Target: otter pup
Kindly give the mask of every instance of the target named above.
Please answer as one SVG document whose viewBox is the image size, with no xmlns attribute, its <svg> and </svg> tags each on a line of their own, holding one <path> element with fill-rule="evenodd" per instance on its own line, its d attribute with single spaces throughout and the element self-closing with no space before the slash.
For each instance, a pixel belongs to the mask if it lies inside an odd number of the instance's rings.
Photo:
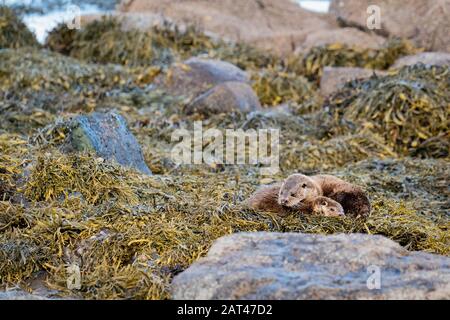
<svg viewBox="0 0 450 320">
<path fill-rule="evenodd" d="M 306 204 L 309 213 L 315 215 L 320 215 L 329 217 L 330 216 L 344 216 L 345 212 L 342 206 L 339 202 L 335 201 L 330 198 L 321 196 L 315 198 L 311 201 L 307 201 Z"/>
<path fill-rule="evenodd" d="M 364 191 L 359 187 L 336 177 L 329 175 L 316 175 L 310 177 L 321 189 L 323 195 L 340 203 L 344 209 L 345 213 L 354 217 L 367 216 L 370 214 L 371 206 L 368 198 Z"/>
<path fill-rule="evenodd" d="M 279 199 L 279 195 L 281 190 L 282 184 L 274 184 L 274 185 L 262 187 L 253 194 L 246 202 L 252 208 L 258 210 L 272 212 L 284 217 L 289 213 L 299 212 L 305 214 L 310 214 L 328 216 L 339 216 L 344 215 L 344 210 L 339 203 L 329 198 L 321 196 L 317 197 L 308 197 L 303 200 L 303 202 L 299 202 L 290 198 L 288 205 L 281 205 Z M 291 202 L 293 206 L 288 206 Z"/>
</svg>

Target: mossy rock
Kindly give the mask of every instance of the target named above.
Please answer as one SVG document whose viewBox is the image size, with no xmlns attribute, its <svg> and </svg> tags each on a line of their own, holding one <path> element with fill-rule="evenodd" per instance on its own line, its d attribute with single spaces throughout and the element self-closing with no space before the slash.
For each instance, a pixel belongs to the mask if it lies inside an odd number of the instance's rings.
<svg viewBox="0 0 450 320">
<path fill-rule="evenodd" d="M 70 132 L 69 136 L 70 146 L 77 151 L 95 153 L 106 160 L 114 160 L 118 163 L 125 166 L 134 168 L 145 174 L 151 174 L 150 170 L 145 163 L 140 146 L 133 135 L 128 129 L 125 119 L 116 113 L 100 113 L 96 112 L 88 115 L 81 115 L 76 117 L 70 121 Z"/>
</svg>

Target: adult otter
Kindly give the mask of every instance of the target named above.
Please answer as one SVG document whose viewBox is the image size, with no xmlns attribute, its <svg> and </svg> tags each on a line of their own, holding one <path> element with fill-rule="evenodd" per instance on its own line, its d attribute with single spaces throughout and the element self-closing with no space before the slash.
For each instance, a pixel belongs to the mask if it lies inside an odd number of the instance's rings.
<svg viewBox="0 0 450 320">
<path fill-rule="evenodd" d="M 330 216 L 344 216 L 344 209 L 339 203 L 329 198 L 321 196 L 312 196 L 305 198 L 302 202 L 298 202 L 296 198 L 294 201 L 290 195 L 288 202 L 282 201 L 288 205 L 284 205 L 280 204 L 279 195 L 282 184 L 274 184 L 276 185 L 266 186 L 261 188 L 254 193 L 246 202 L 250 207 L 256 210 L 272 212 L 281 216 L 285 216 L 290 213 L 297 213 Z"/>
<path fill-rule="evenodd" d="M 295 208 L 302 205 L 305 200 L 311 199 L 322 195 L 322 191 L 319 185 L 313 180 L 309 177 L 305 175 L 301 174 L 293 174 L 286 178 L 279 188 L 278 201 L 280 205 L 292 208 Z"/>
<path fill-rule="evenodd" d="M 349 215 L 355 217 L 364 217 L 369 215 L 371 208 L 369 200 L 364 191 L 358 186 L 354 185 L 336 177 L 329 175 L 317 175 L 309 177 L 321 188 L 323 196 L 330 198 L 340 203 L 344 209 L 346 215 Z"/>
</svg>

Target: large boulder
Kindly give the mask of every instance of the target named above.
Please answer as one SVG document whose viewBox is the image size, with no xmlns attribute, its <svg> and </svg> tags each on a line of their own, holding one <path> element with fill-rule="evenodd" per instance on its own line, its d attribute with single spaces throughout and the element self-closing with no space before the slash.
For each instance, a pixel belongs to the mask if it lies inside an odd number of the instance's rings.
<svg viewBox="0 0 450 320">
<path fill-rule="evenodd" d="M 337 27 L 337 23 L 330 15 L 311 12 L 303 9 L 292 0 L 244 0 L 163 0 L 124 0 L 118 9 L 125 14 L 146 13 L 160 15 L 179 25 L 195 25 L 209 34 L 213 34 L 223 39 L 248 43 L 281 55 L 291 53 L 296 46 L 303 41 L 306 36 L 313 31 L 320 29 L 326 29 Z"/>
<path fill-rule="evenodd" d="M 407 66 L 416 64 L 421 63 L 428 65 L 450 66 L 450 53 L 440 52 L 424 52 L 415 55 L 407 56 L 398 59 L 391 68 L 394 69 L 398 69 Z"/>
<path fill-rule="evenodd" d="M 238 82 L 249 83 L 249 77 L 246 72 L 230 63 L 219 60 L 198 58 L 190 58 L 183 63 L 174 65 L 169 72 L 160 75 L 155 79 L 154 83 L 156 87 L 163 89 L 169 92 L 173 95 L 182 95 L 188 97 L 196 97 L 218 84 L 231 81 Z"/>
<path fill-rule="evenodd" d="M 0 300 L 48 300 L 49 298 L 44 296 L 32 294 L 22 290 L 18 289 L 13 289 L 15 290 L 0 291 Z"/>
<path fill-rule="evenodd" d="M 125 119 L 121 116 L 113 112 L 104 113 L 96 112 L 88 115 L 80 115 L 71 120 L 70 125 L 70 133 L 68 150 L 72 149 L 78 151 L 90 151 L 107 160 L 114 160 L 121 165 L 134 168 L 145 174 L 151 174 L 150 170 L 147 166 L 144 160 L 141 148 L 135 137 L 128 129 Z"/>
<path fill-rule="evenodd" d="M 240 233 L 222 237 L 214 243 L 206 257 L 199 260 L 186 270 L 173 279 L 172 292 L 174 299 L 357 299 L 450 299 L 450 258 L 423 252 L 409 252 L 398 244 L 382 236 L 357 234 L 318 235 L 295 233 L 278 233 L 259 232 L 255 233 Z"/>
<path fill-rule="evenodd" d="M 367 27 L 367 19 L 371 15 L 367 13 L 367 8 L 371 5 L 378 5 L 381 10 L 381 23 L 382 31 L 394 36 L 411 39 L 419 46 L 432 51 L 443 51 L 450 52 L 450 21 L 448 17 L 450 10 L 450 2 L 447 0 L 435 0 L 431 1 L 413 0 L 332 0 L 330 6 L 330 13 L 351 24 L 356 24 L 362 27 Z"/>
<path fill-rule="evenodd" d="M 208 91 L 198 97 L 191 103 L 186 106 L 186 113 L 189 114 L 197 113 L 205 115 L 225 113 L 235 112 L 246 113 L 260 109 L 261 106 L 258 98 L 250 85 L 240 82 L 226 82 L 217 85 Z"/>
<path fill-rule="evenodd" d="M 386 72 L 375 70 L 361 68 L 343 67 L 324 67 L 323 72 L 320 83 L 320 91 L 323 96 L 328 96 L 334 92 L 344 87 L 347 82 L 358 79 L 364 79 L 369 78 L 374 75 L 378 76 L 382 76 L 386 74 Z"/>
</svg>

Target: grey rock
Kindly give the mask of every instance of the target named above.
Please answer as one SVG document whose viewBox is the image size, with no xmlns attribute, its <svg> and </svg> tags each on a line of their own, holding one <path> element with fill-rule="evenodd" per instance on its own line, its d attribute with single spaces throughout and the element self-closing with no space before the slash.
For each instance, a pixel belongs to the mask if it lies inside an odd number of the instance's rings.
<svg viewBox="0 0 450 320">
<path fill-rule="evenodd" d="M 330 29 L 313 31 L 308 34 L 305 39 L 296 49 L 296 54 L 304 54 L 309 52 L 313 47 L 322 46 L 338 43 L 351 47 L 357 46 L 355 47 L 370 49 L 380 49 L 386 41 L 384 38 L 375 34 L 370 34 L 354 28 L 342 28 L 338 29 Z"/>
<path fill-rule="evenodd" d="M 0 292 L 0 300 L 47 300 L 50 299 L 44 296 L 43 296 L 32 294 L 22 290 L 18 289 L 13 289 L 15 290 L 11 290 Z"/>
<path fill-rule="evenodd" d="M 347 82 L 358 79 L 365 79 L 369 78 L 374 75 L 381 76 L 386 75 L 386 72 L 375 70 L 361 68 L 343 67 L 325 67 L 321 78 L 320 87 L 320 91 L 323 96 L 328 96 L 334 92 L 342 89 Z"/>
<path fill-rule="evenodd" d="M 425 52 L 414 55 L 407 56 L 400 58 L 396 61 L 392 67 L 392 69 L 396 69 L 402 67 L 416 64 L 421 63 L 428 65 L 450 66 L 450 53 L 440 52 Z"/>
<path fill-rule="evenodd" d="M 240 82 L 226 82 L 217 85 L 205 93 L 196 98 L 193 102 L 188 105 L 185 110 L 187 114 L 197 113 L 205 115 L 235 112 L 246 113 L 260 109 L 261 109 L 260 101 L 250 85 Z"/>
<path fill-rule="evenodd" d="M 157 87 L 167 91 L 173 95 L 182 95 L 190 98 L 194 98 L 210 89 L 218 84 L 226 82 L 240 82 L 249 83 L 249 77 L 246 72 L 230 63 L 219 60 L 198 58 L 190 58 L 181 65 L 174 65 L 168 73 L 159 75 L 154 82 Z"/>
<path fill-rule="evenodd" d="M 90 151 L 107 160 L 114 160 L 121 165 L 134 168 L 145 174 L 151 174 L 150 170 L 147 166 L 144 160 L 141 148 L 135 137 L 128 129 L 125 119 L 121 116 L 113 112 L 105 113 L 96 112 L 88 115 L 81 115 L 74 118 L 70 124 L 70 135 L 69 139 L 71 148 L 77 151 Z"/>
<path fill-rule="evenodd" d="M 125 15 L 124 20 L 137 21 L 137 15 L 160 14 L 167 20 L 178 25 L 194 25 L 207 34 L 227 41 L 247 43 L 260 49 L 281 56 L 291 54 L 296 45 L 303 42 L 306 35 L 317 30 L 334 28 L 338 25 L 331 15 L 315 13 L 300 7 L 295 1 L 289 0 L 210 0 L 206 1 L 202 0 L 123 0 L 118 8 L 121 13 Z M 143 29 L 144 25 L 138 21 L 137 27 Z M 147 24 L 147 30 L 151 25 Z M 146 18 L 141 20 L 150 20 Z"/>
<path fill-rule="evenodd" d="M 398 244 L 382 236 L 359 234 L 318 235 L 295 233 L 279 233 L 258 232 L 254 233 L 240 233 L 220 238 L 214 243 L 206 257 L 196 262 L 185 271 L 175 277 L 172 284 L 173 299 L 406 299 L 450 299 L 450 258 L 422 252 L 409 252 Z M 376 279 L 378 270 L 381 277 L 380 285 L 378 290 Z"/>
</svg>

